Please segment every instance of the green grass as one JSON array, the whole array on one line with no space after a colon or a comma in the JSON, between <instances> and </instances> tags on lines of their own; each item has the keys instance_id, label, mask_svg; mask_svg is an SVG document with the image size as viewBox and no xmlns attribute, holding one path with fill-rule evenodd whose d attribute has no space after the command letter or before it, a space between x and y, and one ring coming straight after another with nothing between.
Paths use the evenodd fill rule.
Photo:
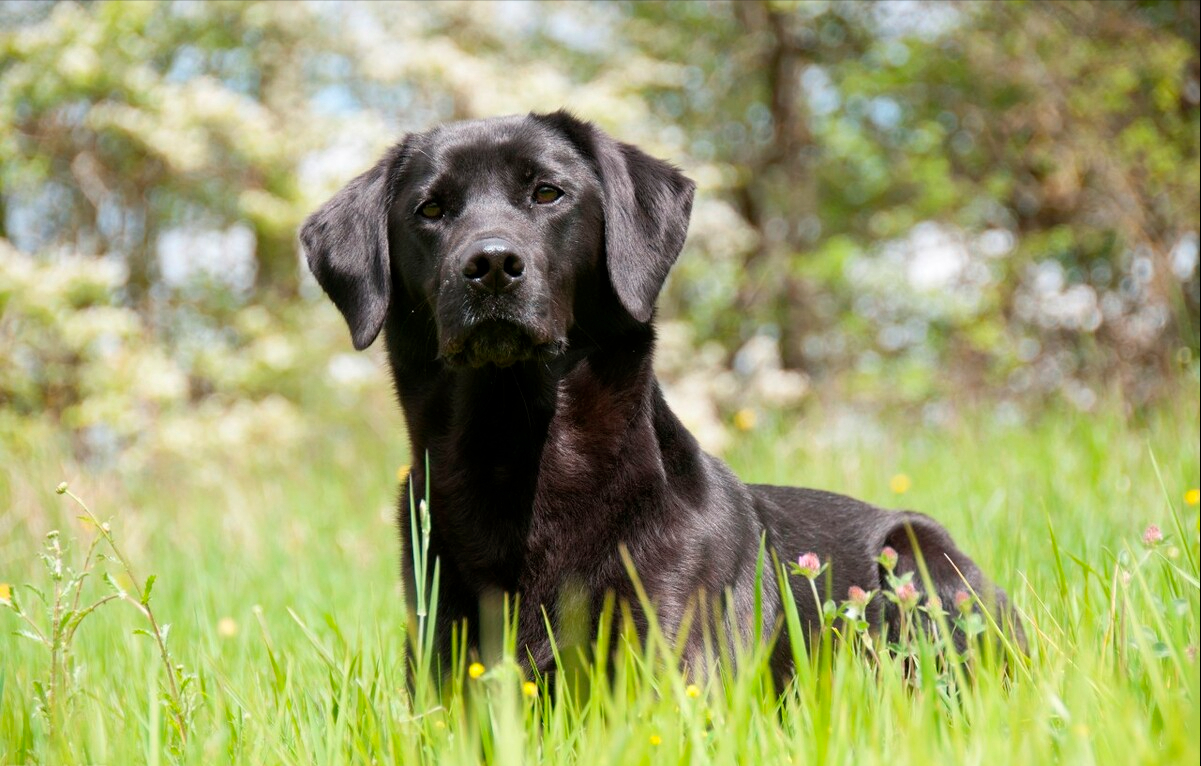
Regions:
<instances>
[{"instance_id":1,"label":"green grass","mask_svg":"<svg viewBox=\"0 0 1201 766\"><path fill-rule=\"evenodd\" d=\"M394 508L396 466L406 462L396 416L296 446L286 454L233 456L217 469L158 464L135 476L76 467L53 438L0 446L0 583L54 587L37 555L47 531L60 529L68 562L80 563L95 531L54 487L63 479L110 527L140 580L156 574L151 606L158 621L170 624L171 655L195 680L186 744L180 742L161 694L167 673L143 615L129 602L109 602L83 621L74 640L73 668L52 728L34 700L50 674L50 652L13 632L23 625L10 611L0 609L0 764L49 763L329 764L340 763L892 763L1197 763L1199 755L1198 605L1198 510L1183 495L1199 484L1198 407L1195 389L1174 409L1132 423L1114 414L1048 415L1021 426L998 425L989 417L937 429L898 424L868 436L819 413L787 422L768 419L734 446L727 458L745 479L829 488L889 506L921 509L945 523L968 552L1007 589L1026 619L1032 660L1007 672L985 663L970 684L949 695L945 676L926 667L915 674L847 650L816 657L782 695L773 694L753 655L738 674L708 680L694 697L659 645L619 648L611 674L593 669L592 691L560 685L557 700L526 697L513 663L501 659L473 680L460 660L447 694L408 696ZM1165 542L1150 551L1139 540L1151 522L1164 529ZM82 585L91 599L111 592L97 575ZM900 472L912 480L903 496L890 491L890 480ZM129 589L115 561L99 565ZM35 598L20 589L27 609Z\"/></svg>"}]
</instances>

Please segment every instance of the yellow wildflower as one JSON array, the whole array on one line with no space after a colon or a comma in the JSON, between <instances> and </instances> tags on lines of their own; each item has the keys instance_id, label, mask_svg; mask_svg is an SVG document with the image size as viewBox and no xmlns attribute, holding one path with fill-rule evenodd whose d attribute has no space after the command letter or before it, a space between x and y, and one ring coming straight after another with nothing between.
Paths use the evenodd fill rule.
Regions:
<instances>
[{"instance_id":1,"label":"yellow wildflower","mask_svg":"<svg viewBox=\"0 0 1201 766\"><path fill-rule=\"evenodd\" d=\"M686 687L685 694L690 698L695 698L699 697L701 693L699 687L695 684L690 684Z\"/></svg>"},{"instance_id":2,"label":"yellow wildflower","mask_svg":"<svg viewBox=\"0 0 1201 766\"><path fill-rule=\"evenodd\" d=\"M733 423L736 428L741 431L748 431L753 429L757 423L757 413L753 410L748 408L744 408L737 411L733 417Z\"/></svg>"},{"instance_id":3,"label":"yellow wildflower","mask_svg":"<svg viewBox=\"0 0 1201 766\"><path fill-rule=\"evenodd\" d=\"M891 491L897 494L904 494L911 488L912 484L910 477L903 473L898 473L891 478L889 484Z\"/></svg>"},{"instance_id":4,"label":"yellow wildflower","mask_svg":"<svg viewBox=\"0 0 1201 766\"><path fill-rule=\"evenodd\" d=\"M485 673L486 669L484 665L478 662L473 662L468 668L468 675L473 679L478 679Z\"/></svg>"},{"instance_id":5,"label":"yellow wildflower","mask_svg":"<svg viewBox=\"0 0 1201 766\"><path fill-rule=\"evenodd\" d=\"M4 583L0 583L0 603L7 604L11 602L11 585Z\"/></svg>"},{"instance_id":6,"label":"yellow wildflower","mask_svg":"<svg viewBox=\"0 0 1201 766\"><path fill-rule=\"evenodd\" d=\"M1201 504L1201 489L1194 488L1187 491L1184 496L1185 503L1188 505L1195 506Z\"/></svg>"},{"instance_id":7,"label":"yellow wildflower","mask_svg":"<svg viewBox=\"0 0 1201 766\"><path fill-rule=\"evenodd\" d=\"M662 742L662 738L657 734L652 734L649 739L650 744L653 746L659 746Z\"/></svg>"},{"instance_id":8,"label":"yellow wildflower","mask_svg":"<svg viewBox=\"0 0 1201 766\"><path fill-rule=\"evenodd\" d=\"M536 683L532 681L527 681L523 683L522 688L523 695L530 698L535 698L538 694L538 688Z\"/></svg>"}]
</instances>

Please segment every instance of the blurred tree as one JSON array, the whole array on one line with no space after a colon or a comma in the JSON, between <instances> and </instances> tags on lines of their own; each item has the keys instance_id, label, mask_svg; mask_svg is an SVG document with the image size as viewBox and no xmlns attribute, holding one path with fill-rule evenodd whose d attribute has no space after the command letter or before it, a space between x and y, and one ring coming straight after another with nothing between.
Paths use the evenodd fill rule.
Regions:
<instances>
[{"instance_id":1,"label":"blurred tree","mask_svg":"<svg viewBox=\"0 0 1201 766\"><path fill-rule=\"evenodd\" d=\"M1198 339L1197 239L1198 223L1198 4L1189 2L787 3L766 1L728 4L633 4L630 23L652 52L694 66L697 87L648 93L658 118L688 124L694 155L713 158L733 168L725 191L760 237L746 256L737 312L715 331L745 336L766 325L782 336L786 362L812 370L845 369L866 346L894 356L934 351L944 366L977 375L1032 362L1031 340L1056 369L1047 384L1078 375L1095 380L1117 372L1138 400L1181 359L1195 359ZM970 236L988 232L1011 244L986 263L985 289L973 311L952 316L917 304L898 310L888 294L869 303L853 274L887 253L884 245L905 238L924 220ZM872 342L884 323L922 325L910 344ZM1040 288L1045 303L1076 303L1070 313L1039 305L1032 293L1039 273L1060 283L1053 290ZM892 290L913 292L913 285L893 284Z\"/></svg>"},{"instance_id":2,"label":"blurred tree","mask_svg":"<svg viewBox=\"0 0 1201 766\"><path fill-rule=\"evenodd\" d=\"M741 2L577 3L15 3L0 6L0 236L44 258L65 249L124 263L126 299L163 338L198 323L224 333L226 310L249 301L283 307L300 285L294 230L305 213L358 171L391 139L442 120L568 106L625 139L680 162L701 184L692 235L662 302L664 318L686 317L699 344L716 340L733 363L737 350L764 336L779 339L785 365L914 400L985 387L1025 395L1063 391L1087 406L1090 387L1118 381L1134 402L1152 396L1182 365L1196 376L1198 347L1199 111L1198 3L1192 2L790 2L747 0ZM161 259L180 247L169 235L189 232L218 250L242 241L221 231L251 231L255 292L231 296L217 278L186 288L169 283Z\"/></svg>"},{"instance_id":3,"label":"blurred tree","mask_svg":"<svg viewBox=\"0 0 1201 766\"><path fill-rule=\"evenodd\" d=\"M311 121L300 84L304 76L305 41L318 36L314 20L300 8L267 3L98 3L88 7L59 2L37 24L11 25L0 36L0 174L10 232L31 249L46 250L64 246L79 252L119 256L128 267L130 300L143 303L160 277L156 257L156 239L169 227L186 225L219 228L240 221L253 229L259 284L285 295L295 294L298 275L294 232L299 216L294 159L312 145ZM40 16L44 7L32 6L29 12ZM14 232L13 216L21 218Z\"/></svg>"}]
</instances>

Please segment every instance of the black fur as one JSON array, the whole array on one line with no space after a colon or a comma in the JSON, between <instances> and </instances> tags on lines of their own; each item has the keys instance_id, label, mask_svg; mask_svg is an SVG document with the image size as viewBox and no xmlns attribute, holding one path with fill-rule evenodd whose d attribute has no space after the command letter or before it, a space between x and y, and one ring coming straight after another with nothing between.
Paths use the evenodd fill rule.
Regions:
<instances>
[{"instance_id":1,"label":"black fur","mask_svg":"<svg viewBox=\"0 0 1201 766\"><path fill-rule=\"evenodd\" d=\"M783 562L810 550L832 564L826 583L830 596L843 599L850 585L880 589L884 577L875 559L886 544L899 551L901 572L916 568L910 534L918 543L939 596L947 605L966 582L1005 615L1004 598L936 522L919 514L889 512L852 499L816 490L742 484L721 461L705 453L667 407L652 369L654 301L685 239L694 185L673 168L563 112L450 124L408 137L307 220L301 234L311 269L350 325L356 349L370 345L382 327L417 466L400 499L406 582L410 582L408 498L431 496L431 555L441 559L438 633L441 650L448 649L452 624L467 619L475 642L481 597L494 592L520 593L518 644L542 672L554 665L541 609L554 621L562 588L581 583L591 597L594 620L605 593L636 600L620 551L625 546L667 632L675 632L699 594L729 595L730 622L745 637L752 637L756 560L761 536ZM519 257L524 270L487 288L470 262L486 256L488 242L503 242L505 252ZM765 577L765 633L773 629L781 612L774 576ZM792 582L803 619L812 627L818 613L806 582ZM701 630L686 635L686 662L703 663ZM564 193L548 205L535 201L536 190L545 183ZM897 620L876 598L868 618L879 624ZM774 666L781 677L790 671L787 650L779 650ZM427 488L420 460L428 454L431 486Z\"/></svg>"}]
</instances>

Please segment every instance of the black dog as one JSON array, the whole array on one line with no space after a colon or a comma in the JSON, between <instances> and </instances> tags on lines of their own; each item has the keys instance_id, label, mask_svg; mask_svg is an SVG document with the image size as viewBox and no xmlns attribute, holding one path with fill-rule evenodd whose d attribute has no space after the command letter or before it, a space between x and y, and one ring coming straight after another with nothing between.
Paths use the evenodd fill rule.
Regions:
<instances>
[{"instance_id":1,"label":"black dog","mask_svg":"<svg viewBox=\"0 0 1201 766\"><path fill-rule=\"evenodd\" d=\"M438 632L441 651L449 649L451 626L465 619L474 642L482 593L519 593L518 646L541 672L554 667L542 609L553 623L564 583L583 583L595 616L606 593L636 600L621 552L624 545L667 633L675 632L700 593L726 596L727 623L751 638L760 539L785 562L811 550L832 565L821 584L837 600L854 585L871 591L884 583L877 557L887 545L899 552L898 572L917 569L916 543L940 600L949 605L957 591L973 590L1005 617L1004 599L937 523L920 514L889 512L846 497L815 490L744 484L719 460L703 452L667 406L652 369L654 301L686 238L694 185L674 168L563 112L456 123L409 136L308 219L300 233L312 272L349 324L356 349L366 348L383 328L396 386L406 417L415 464L428 454L430 486L416 469L402 493L400 527L408 537L409 497L429 494L432 519L430 554L441 560ZM770 570L763 579L764 632L773 630L782 611L776 579ZM803 619L812 627L819 615L806 581L791 583ZM867 618L887 630L898 618L893 607L877 597ZM689 630L684 658L695 667L703 661L701 631ZM773 664L780 677L790 672L791 656L782 640ZM412 574L407 539L404 570Z\"/></svg>"}]
</instances>

